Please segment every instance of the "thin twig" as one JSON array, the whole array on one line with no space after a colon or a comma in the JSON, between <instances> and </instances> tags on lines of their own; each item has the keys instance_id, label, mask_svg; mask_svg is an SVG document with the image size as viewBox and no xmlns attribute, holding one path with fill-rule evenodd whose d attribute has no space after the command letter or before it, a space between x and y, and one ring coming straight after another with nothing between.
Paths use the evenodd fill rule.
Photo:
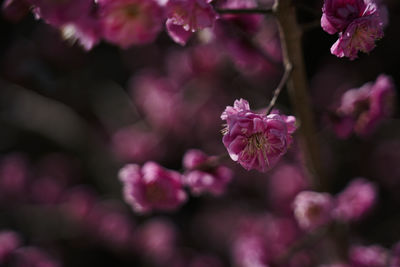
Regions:
<instances>
[{"instance_id":1,"label":"thin twig","mask_svg":"<svg viewBox=\"0 0 400 267\"><path fill-rule=\"evenodd\" d=\"M220 14L264 14L262 15L268 14L272 14L273 12L273 10L271 9L267 9L254 8L250 9L216 9L216 12Z\"/></svg>"},{"instance_id":2,"label":"thin twig","mask_svg":"<svg viewBox=\"0 0 400 267\"><path fill-rule=\"evenodd\" d=\"M272 98L266 111L266 115L268 115L271 111L275 105L280 93L286 84L289 78L293 68L291 64L289 63L288 62L285 66L285 70L280 82L274 92L273 98Z\"/></svg>"}]
</instances>

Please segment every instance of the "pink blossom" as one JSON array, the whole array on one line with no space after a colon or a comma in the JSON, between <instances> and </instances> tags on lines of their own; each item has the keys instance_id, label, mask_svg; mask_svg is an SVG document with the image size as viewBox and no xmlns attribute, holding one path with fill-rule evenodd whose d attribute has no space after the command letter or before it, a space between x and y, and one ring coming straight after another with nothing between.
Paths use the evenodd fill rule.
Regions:
<instances>
[{"instance_id":1,"label":"pink blossom","mask_svg":"<svg viewBox=\"0 0 400 267\"><path fill-rule=\"evenodd\" d=\"M314 229L318 227L326 224L331 221L331 213L333 206L333 200L330 194L326 193L321 193L309 191L303 191L297 195L293 203L294 214L301 228L309 230Z\"/></svg>"},{"instance_id":2,"label":"pink blossom","mask_svg":"<svg viewBox=\"0 0 400 267\"><path fill-rule=\"evenodd\" d=\"M92 48L100 42L102 35L100 24L98 19L89 14L78 19L65 24L61 27L61 31L64 39L74 42L76 42L80 45L87 51L91 50Z\"/></svg>"},{"instance_id":3,"label":"pink blossom","mask_svg":"<svg viewBox=\"0 0 400 267\"><path fill-rule=\"evenodd\" d=\"M24 156L17 154L12 154L5 157L1 160L0 167L0 198L9 198L18 199L23 198L26 192L26 188L29 178L29 170L27 161Z\"/></svg>"},{"instance_id":4,"label":"pink blossom","mask_svg":"<svg viewBox=\"0 0 400 267\"><path fill-rule=\"evenodd\" d=\"M127 48L132 45L137 44L135 45L145 44L153 41L161 30L164 15L163 10L155 0L102 0L97 2L99 2L100 8L99 15L102 27L104 39L123 48Z\"/></svg>"},{"instance_id":5,"label":"pink blossom","mask_svg":"<svg viewBox=\"0 0 400 267\"><path fill-rule=\"evenodd\" d=\"M362 178L357 178L350 183L341 193L337 195L336 200L336 205L334 209L332 214L335 219L345 222L356 221L365 215L372 207L375 204L377 196L375 185Z\"/></svg>"},{"instance_id":6,"label":"pink blossom","mask_svg":"<svg viewBox=\"0 0 400 267\"><path fill-rule=\"evenodd\" d=\"M339 39L335 42L331 48L331 53L339 57L347 57L353 60L357 58L359 51L366 53L368 53L375 48L375 41L383 37L383 23L378 16L368 16L366 17L362 17L355 20L347 27L345 31L339 34Z\"/></svg>"},{"instance_id":7,"label":"pink blossom","mask_svg":"<svg viewBox=\"0 0 400 267\"><path fill-rule=\"evenodd\" d=\"M381 74L377 79L375 83L368 83L357 89L353 89L349 90L343 94L340 107L337 109L336 116L341 119L333 121L337 132L340 136L347 137L351 132L351 128L358 136L366 136L372 133L380 122L384 119L390 116L393 110L394 103L395 89L392 79L389 76Z\"/></svg>"},{"instance_id":8,"label":"pink blossom","mask_svg":"<svg viewBox=\"0 0 400 267\"><path fill-rule=\"evenodd\" d=\"M377 9L376 5L373 1L357 0L325 0L324 4L322 9L323 13L321 20L321 25L323 29L327 32L331 34L345 30L348 25L354 20L359 17L369 15L374 13Z\"/></svg>"},{"instance_id":9,"label":"pink blossom","mask_svg":"<svg viewBox=\"0 0 400 267\"><path fill-rule=\"evenodd\" d=\"M172 39L180 44L184 45L192 33L197 31L208 27L212 27L214 23L217 18L217 15L210 4L211 0L169 0L167 4L167 30Z\"/></svg>"},{"instance_id":10,"label":"pink blossom","mask_svg":"<svg viewBox=\"0 0 400 267\"><path fill-rule=\"evenodd\" d=\"M148 212L154 210L167 211L174 210L180 206L186 199L186 193L183 191L182 186L181 175L177 172L164 169L155 162L147 162L141 167L135 164L128 164L120 170L119 176L125 188L123 188L125 201L131 205L134 211L141 213Z\"/></svg>"},{"instance_id":11,"label":"pink blossom","mask_svg":"<svg viewBox=\"0 0 400 267\"><path fill-rule=\"evenodd\" d=\"M177 231L173 223L167 220L163 219L151 219L151 220L140 226L140 228L135 232L137 248L140 252L144 254L147 259L160 265L168 260L173 256L177 249L176 247Z\"/></svg>"},{"instance_id":12,"label":"pink blossom","mask_svg":"<svg viewBox=\"0 0 400 267\"><path fill-rule=\"evenodd\" d=\"M192 149L186 152L183 159L183 167L187 170L184 175L183 178L184 183L190 188L194 195L198 195L203 193L208 192L214 195L220 195L224 192L227 185L232 179L233 173L229 168L222 166L213 166L213 160L215 160L215 157L210 157L201 151ZM195 169L199 166L208 162L210 166L203 166L204 168Z\"/></svg>"},{"instance_id":13,"label":"pink blossom","mask_svg":"<svg viewBox=\"0 0 400 267\"><path fill-rule=\"evenodd\" d=\"M12 231L1 231L0 234L0 264L4 264L7 260L11 253L19 247L21 242L20 238L18 234Z\"/></svg>"},{"instance_id":14,"label":"pink blossom","mask_svg":"<svg viewBox=\"0 0 400 267\"><path fill-rule=\"evenodd\" d=\"M227 125L224 131L223 142L231 158L241 164L246 170L255 169L264 172L272 168L285 153L292 142L292 134L295 129L293 125L293 121L294 117L288 117L275 114L268 115L255 113L249 110L248 102L242 99L234 103L234 107L228 106L221 116L221 119L226 120Z\"/></svg>"},{"instance_id":15,"label":"pink blossom","mask_svg":"<svg viewBox=\"0 0 400 267\"><path fill-rule=\"evenodd\" d=\"M25 266L34 267L59 267L62 265L58 261L54 259L44 251L38 248L34 247L22 247L15 251L15 253L13 259L13 265L11 266L18 267L27 267Z\"/></svg>"},{"instance_id":16,"label":"pink blossom","mask_svg":"<svg viewBox=\"0 0 400 267\"><path fill-rule=\"evenodd\" d=\"M339 38L335 44L331 47L331 53L339 57L347 57L353 60L358 57L358 51L368 53L375 48L375 41L383 37L383 29L387 22L387 13L384 6L380 6L373 0L325 0L323 8L323 14L321 20L321 25L324 30L329 33L332 34L339 32Z\"/></svg>"},{"instance_id":17,"label":"pink blossom","mask_svg":"<svg viewBox=\"0 0 400 267\"><path fill-rule=\"evenodd\" d=\"M308 188L308 182L304 173L300 167L296 165L292 164L284 164L282 165L278 165L268 181L269 182L268 191L268 195L275 210L281 214L291 214L292 210L292 203L297 194L302 191Z\"/></svg>"},{"instance_id":18,"label":"pink blossom","mask_svg":"<svg viewBox=\"0 0 400 267\"><path fill-rule=\"evenodd\" d=\"M351 266L358 267L383 267L387 266L388 255L388 251L383 247L376 245L371 246L354 246L350 248L349 255Z\"/></svg>"},{"instance_id":19,"label":"pink blossom","mask_svg":"<svg viewBox=\"0 0 400 267\"><path fill-rule=\"evenodd\" d=\"M94 0L65 0L61 1L49 0L29 0L34 7L33 11L37 17L43 19L48 23L54 26L61 26L65 24L76 20L83 16L89 14L94 4Z\"/></svg>"}]
</instances>

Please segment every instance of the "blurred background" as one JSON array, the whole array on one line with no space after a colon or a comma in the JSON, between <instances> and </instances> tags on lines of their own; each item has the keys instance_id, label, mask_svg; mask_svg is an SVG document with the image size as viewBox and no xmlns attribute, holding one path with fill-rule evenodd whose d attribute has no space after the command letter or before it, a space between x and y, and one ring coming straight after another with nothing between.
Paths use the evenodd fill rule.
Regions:
<instances>
[{"instance_id":1,"label":"blurred background","mask_svg":"<svg viewBox=\"0 0 400 267\"><path fill-rule=\"evenodd\" d=\"M307 175L302 163L302 154L296 141L282 161L272 170L265 174L244 170L237 164L228 160L223 164L234 170L234 177L223 196L191 196L179 210L169 213L158 212L137 216L123 200L117 171L125 164L155 161L170 169L181 170L184 151L193 148L201 149L210 155L218 155L226 151L221 141L221 112L236 99L246 98L254 110L266 108L283 72L282 59L276 22L272 16L253 15L249 18L257 27L250 27L238 16L218 19L214 28L200 31L183 47L171 41L164 30L153 43L123 49L103 41L90 51L62 38L59 30L35 18L29 10L20 9L18 14L3 10L0 19L0 181L0 261L10 247L20 248L5 266L264 266L252 264L251 259L260 256L258 241L253 237L262 235L269 242L268 253L282 253L303 233L292 218L291 203L297 193L308 188ZM384 1L389 11L389 22L383 38L369 55L363 54L356 60L340 59L330 54L330 47L338 38L325 32L314 22L320 20L322 1L296 1L300 23L310 26L304 34L304 51L313 109L321 143L322 161L329 176L330 193L337 194L354 177L364 177L377 185L379 196L374 210L363 220L345 229L350 243L377 244L389 248L400 239L400 197L400 127L399 112L396 108L392 117L383 121L372 135L365 138L353 136L345 140L337 138L329 122L329 113L337 107L343 92L374 80L382 72L392 77L396 85L400 85L399 50L400 3L396 0ZM307 248L293 256L287 266L316 266L318 256ZM276 106L286 114L293 113L287 94L283 91ZM250 259L250 265L243 264L243 258ZM49 265L28 265L29 261ZM268 1L260 1L260 5L269 6Z\"/></svg>"}]
</instances>

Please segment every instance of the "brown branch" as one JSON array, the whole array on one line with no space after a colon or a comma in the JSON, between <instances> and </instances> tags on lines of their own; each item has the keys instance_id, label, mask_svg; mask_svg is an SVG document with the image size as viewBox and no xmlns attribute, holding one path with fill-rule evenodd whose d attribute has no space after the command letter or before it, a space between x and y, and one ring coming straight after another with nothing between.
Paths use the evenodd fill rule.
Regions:
<instances>
[{"instance_id":1,"label":"brown branch","mask_svg":"<svg viewBox=\"0 0 400 267\"><path fill-rule=\"evenodd\" d=\"M274 10L279 24L280 35L282 46L284 60L284 64L292 64L293 70L288 80L287 85L290 98L295 110L295 114L300 122L299 135L300 133L300 145L304 154L306 166L310 175L311 183L315 189L324 191L326 179L323 170L320 159L319 144L316 133L316 128L314 123L314 119L311 108L311 101L309 95L309 90L305 70L301 40L302 30L297 22L296 11L291 0L278 0L274 6Z\"/></svg>"},{"instance_id":2,"label":"brown branch","mask_svg":"<svg viewBox=\"0 0 400 267\"><path fill-rule=\"evenodd\" d=\"M286 84L289 78L293 68L292 69L292 65L289 63L287 64L285 64L285 70L280 82L276 89L275 89L273 97L270 102L268 107L266 111L266 115L268 115L271 111L275 105L280 93Z\"/></svg>"}]
</instances>

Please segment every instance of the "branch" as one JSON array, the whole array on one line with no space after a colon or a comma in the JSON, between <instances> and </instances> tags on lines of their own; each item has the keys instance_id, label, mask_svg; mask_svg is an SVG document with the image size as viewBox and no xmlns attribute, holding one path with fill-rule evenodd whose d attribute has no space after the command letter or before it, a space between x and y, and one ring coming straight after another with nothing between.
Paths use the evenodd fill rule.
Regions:
<instances>
[{"instance_id":1,"label":"branch","mask_svg":"<svg viewBox=\"0 0 400 267\"><path fill-rule=\"evenodd\" d=\"M268 115L271 111L275 104L281 92L288 80L293 69L291 64L289 63L288 62L285 66L285 71L283 75L279 84L275 90L274 93L272 100L270 102L268 107L266 111L266 115Z\"/></svg>"},{"instance_id":2,"label":"branch","mask_svg":"<svg viewBox=\"0 0 400 267\"><path fill-rule=\"evenodd\" d=\"M216 12L220 14L264 14L262 15L268 14L272 14L274 10L270 9L253 8L251 9L215 9Z\"/></svg>"}]
</instances>

